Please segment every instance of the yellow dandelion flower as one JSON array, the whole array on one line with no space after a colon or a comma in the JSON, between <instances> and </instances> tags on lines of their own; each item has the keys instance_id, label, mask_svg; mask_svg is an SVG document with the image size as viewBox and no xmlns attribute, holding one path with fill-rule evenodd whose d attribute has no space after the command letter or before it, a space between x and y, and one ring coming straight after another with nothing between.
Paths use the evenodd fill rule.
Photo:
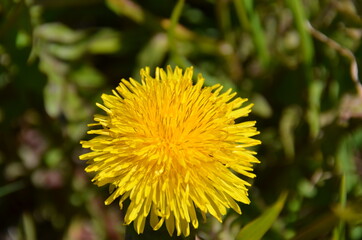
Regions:
<instances>
[{"instance_id":1,"label":"yellow dandelion flower","mask_svg":"<svg viewBox=\"0 0 362 240\"><path fill-rule=\"evenodd\" d=\"M130 198L130 203L123 222L128 225L133 221L135 230L139 233L143 232L147 216L150 215L150 224L154 230L160 229L164 222L171 237L176 228L178 235L190 235L190 222L194 228L198 228L197 209L204 217L207 212L221 222L229 207L241 214L238 202L249 204L247 188L250 184L238 176L242 175L253 178L252 163L260 162L254 157L255 153L247 148L261 143L251 137L257 134L254 121L235 123L236 119L247 116L253 105L241 106L248 99L236 98L231 89L221 94L222 87L218 84L210 87L203 87L204 78L199 74L196 85L192 83L193 67L188 67L183 74L182 69L168 67L166 71L161 68L156 68L155 77L150 76L150 68L140 69L141 83L132 79L128 81L123 79L112 95L102 94L103 104L96 105L105 111L107 115L95 115L94 119L95 123L89 126L101 126L96 130L91 130L87 133L99 135L90 140L80 142L84 148L90 148L91 152L81 155L80 160L88 160L87 172L97 172L93 180L99 186L109 184L112 193L105 203L109 204L120 196L119 205L122 210L124 200Z\"/></svg>"}]
</instances>

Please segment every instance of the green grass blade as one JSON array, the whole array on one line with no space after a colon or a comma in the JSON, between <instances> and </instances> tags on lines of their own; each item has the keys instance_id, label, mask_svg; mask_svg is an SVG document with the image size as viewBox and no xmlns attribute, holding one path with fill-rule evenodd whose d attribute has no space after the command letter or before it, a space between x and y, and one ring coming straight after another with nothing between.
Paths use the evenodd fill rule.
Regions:
<instances>
[{"instance_id":1,"label":"green grass blade","mask_svg":"<svg viewBox=\"0 0 362 240\"><path fill-rule=\"evenodd\" d=\"M23 188L24 187L24 183L20 181L16 182L10 183L6 185L0 187L0 198L17 191Z\"/></svg>"},{"instance_id":2,"label":"green grass blade","mask_svg":"<svg viewBox=\"0 0 362 240\"><path fill-rule=\"evenodd\" d=\"M251 32L253 40L257 53L259 59L264 66L268 65L270 61L270 55L268 50L266 37L263 30L258 13L257 13L253 7L253 1L249 0L243 0L245 1L238 0L234 0L234 3L236 10L241 26L242 26Z\"/></svg>"},{"instance_id":3,"label":"green grass blade","mask_svg":"<svg viewBox=\"0 0 362 240\"><path fill-rule=\"evenodd\" d=\"M347 196L346 185L346 173L343 173L340 185L340 205L341 209L345 209L346 207ZM342 218L341 220L340 218L339 223L335 228L333 232L333 240L344 240L345 238L345 222Z\"/></svg>"},{"instance_id":4,"label":"green grass blade","mask_svg":"<svg viewBox=\"0 0 362 240\"><path fill-rule=\"evenodd\" d=\"M305 14L303 5L300 0L286 0L287 3L293 14L294 19L296 27L299 33L301 41L301 47L303 62L307 64L311 64L313 59L314 51L312 41L312 39L306 27L307 19Z\"/></svg>"},{"instance_id":5,"label":"green grass blade","mask_svg":"<svg viewBox=\"0 0 362 240\"><path fill-rule=\"evenodd\" d=\"M249 31L250 29L250 23L248 19L246 11L243 5L243 2L238 0L234 0L233 2L234 2L236 13L241 25L245 30Z\"/></svg>"},{"instance_id":6,"label":"green grass blade","mask_svg":"<svg viewBox=\"0 0 362 240\"><path fill-rule=\"evenodd\" d=\"M30 213L24 213L23 216L23 223L24 239L27 240L36 240L36 230L34 221Z\"/></svg>"},{"instance_id":7,"label":"green grass blade","mask_svg":"<svg viewBox=\"0 0 362 240\"><path fill-rule=\"evenodd\" d=\"M171 15L171 19L170 26L168 30L168 37L171 53L176 60L175 59L176 64L178 62L177 59L180 58L180 57L177 50L176 43L175 34L175 30L182 12L184 5L184 0L179 0L173 10Z\"/></svg>"},{"instance_id":8,"label":"green grass blade","mask_svg":"<svg viewBox=\"0 0 362 240\"><path fill-rule=\"evenodd\" d=\"M311 221L307 226L298 231L297 235L292 238L292 240L297 240L316 239L322 239L322 236L324 236L329 233L330 233L334 226L338 223L338 219L336 215L332 212L328 212L320 216L317 216L315 220Z\"/></svg>"},{"instance_id":9,"label":"green grass blade","mask_svg":"<svg viewBox=\"0 0 362 240\"><path fill-rule=\"evenodd\" d=\"M287 195L287 193L282 193L279 197L277 201L260 216L259 217L248 224L239 232L236 238L236 240L257 240L261 239L264 235L271 227L279 215L284 205Z\"/></svg>"}]
</instances>

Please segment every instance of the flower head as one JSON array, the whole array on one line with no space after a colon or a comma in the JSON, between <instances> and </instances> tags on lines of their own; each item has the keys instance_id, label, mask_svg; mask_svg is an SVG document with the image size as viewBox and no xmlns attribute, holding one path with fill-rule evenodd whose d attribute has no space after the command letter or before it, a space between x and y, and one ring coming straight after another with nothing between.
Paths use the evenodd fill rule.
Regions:
<instances>
[{"instance_id":1,"label":"flower head","mask_svg":"<svg viewBox=\"0 0 362 240\"><path fill-rule=\"evenodd\" d=\"M150 76L150 68L140 69L141 83L132 79L128 81L123 79L112 95L102 94L103 105L97 104L107 115L95 115L93 126L101 126L96 130L91 130L87 133L99 135L90 140L81 142L84 148L90 148L91 152L81 155L80 160L88 160L87 172L97 172L93 180L99 187L110 183L111 194L104 204L109 204L119 197L120 209L125 199L130 198L130 203L124 219L126 225L133 222L137 232L142 234L147 216L150 215L150 223L155 231L165 224L170 235L177 229L177 234L189 235L191 223L195 229L199 226L196 209L204 216L207 212L220 221L230 207L240 214L241 212L237 202L249 203L247 188L250 184L238 176L242 175L253 178L252 163L260 162L254 157L255 152L246 148L260 143L260 141L250 138L258 133L252 121L236 123L236 119L247 116L251 110L252 104L242 107L242 104L248 99L236 98L231 89L221 94L222 87L218 84L210 87L203 87L204 78L199 74L196 85L192 83L193 67L188 67L183 74L181 69L168 67L166 71L160 68L156 68L155 77Z\"/></svg>"}]
</instances>

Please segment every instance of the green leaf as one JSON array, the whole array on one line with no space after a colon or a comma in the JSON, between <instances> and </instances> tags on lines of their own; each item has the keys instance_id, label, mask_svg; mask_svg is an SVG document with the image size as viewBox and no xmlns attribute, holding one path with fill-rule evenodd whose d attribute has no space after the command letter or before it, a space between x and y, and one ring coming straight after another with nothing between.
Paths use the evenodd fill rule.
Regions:
<instances>
[{"instance_id":1,"label":"green leaf","mask_svg":"<svg viewBox=\"0 0 362 240\"><path fill-rule=\"evenodd\" d=\"M287 193L283 192L279 197L277 201L259 217L248 224L239 232L236 238L236 240L257 240L261 239L264 235L271 227L279 215L284 205L287 195Z\"/></svg>"},{"instance_id":2,"label":"green leaf","mask_svg":"<svg viewBox=\"0 0 362 240\"><path fill-rule=\"evenodd\" d=\"M90 40L89 39L88 48L89 52L95 54L111 54L116 52L120 50L121 46L121 37L120 33L116 31L111 29L105 28L106 29L102 29L92 36Z\"/></svg>"},{"instance_id":3,"label":"green leaf","mask_svg":"<svg viewBox=\"0 0 362 240\"><path fill-rule=\"evenodd\" d=\"M162 33L159 33L154 36L151 39L138 55L138 62L139 68L146 66L150 67L152 69L161 64L166 55L168 48L168 40L166 34Z\"/></svg>"},{"instance_id":4,"label":"green leaf","mask_svg":"<svg viewBox=\"0 0 362 240\"><path fill-rule=\"evenodd\" d=\"M83 42L79 42L81 43L65 45L54 43L48 43L44 46L49 53L54 56L60 59L70 61L74 61L80 59L85 53L87 49L86 47L87 47L85 43Z\"/></svg>"},{"instance_id":5,"label":"green leaf","mask_svg":"<svg viewBox=\"0 0 362 240\"><path fill-rule=\"evenodd\" d=\"M84 136L87 131L87 123L89 123L89 121L73 121L66 125L66 131L69 136L69 138L75 142L79 142L82 137Z\"/></svg>"},{"instance_id":6,"label":"green leaf","mask_svg":"<svg viewBox=\"0 0 362 240\"><path fill-rule=\"evenodd\" d=\"M79 87L84 88L95 88L99 87L104 84L105 80L103 75L96 69L89 65L85 64L83 64L72 72L71 73L69 78L70 78L72 82L76 83Z\"/></svg>"},{"instance_id":7,"label":"green leaf","mask_svg":"<svg viewBox=\"0 0 362 240\"><path fill-rule=\"evenodd\" d=\"M313 138L317 136L320 130L320 107L323 90L325 87L323 82L316 79L313 79L313 80L309 82L308 91L309 108L307 114L307 119L309 123L311 134Z\"/></svg>"},{"instance_id":8,"label":"green leaf","mask_svg":"<svg viewBox=\"0 0 362 240\"><path fill-rule=\"evenodd\" d=\"M80 121L86 119L89 115L89 109L85 107L82 100L77 91L77 88L72 84L67 84L66 89L62 103L62 108L65 115L68 120L73 121Z\"/></svg>"},{"instance_id":9,"label":"green leaf","mask_svg":"<svg viewBox=\"0 0 362 240\"><path fill-rule=\"evenodd\" d=\"M123 15L135 21L135 22L142 23L145 19L145 14L142 8L137 4L133 1L121 0L106 0L106 3L109 8L114 12L119 15Z\"/></svg>"},{"instance_id":10,"label":"green leaf","mask_svg":"<svg viewBox=\"0 0 362 240\"><path fill-rule=\"evenodd\" d=\"M62 158L62 152L60 148L54 148L49 150L45 153L44 160L46 164L49 168L53 168L57 167L60 162L61 162Z\"/></svg>"},{"instance_id":11,"label":"green leaf","mask_svg":"<svg viewBox=\"0 0 362 240\"><path fill-rule=\"evenodd\" d=\"M63 79L58 80L54 80L51 76L50 80L44 88L44 102L46 111L50 117L58 117L61 112L61 107L64 95L64 85L63 81L60 81ZM54 75L53 74L53 78L59 78L58 76Z\"/></svg>"},{"instance_id":12,"label":"green leaf","mask_svg":"<svg viewBox=\"0 0 362 240\"><path fill-rule=\"evenodd\" d=\"M283 143L283 148L288 159L293 159L295 155L295 129L298 125L302 116L302 110L298 107L300 106L294 106L294 105L289 107L284 110L280 120L279 126L280 130L280 138L282 145Z\"/></svg>"},{"instance_id":13,"label":"green leaf","mask_svg":"<svg viewBox=\"0 0 362 240\"><path fill-rule=\"evenodd\" d=\"M29 33L22 29L21 29L17 32L16 39L16 44L17 48L21 49L22 48L27 47L31 45L31 38Z\"/></svg>"},{"instance_id":14,"label":"green leaf","mask_svg":"<svg viewBox=\"0 0 362 240\"><path fill-rule=\"evenodd\" d=\"M251 102L255 103L254 104L253 109L254 114L255 114L263 118L269 118L272 116L273 112L273 110L270 104L266 98L261 94L255 93L251 98Z\"/></svg>"},{"instance_id":15,"label":"green leaf","mask_svg":"<svg viewBox=\"0 0 362 240\"><path fill-rule=\"evenodd\" d=\"M37 37L50 42L54 42L66 44L71 44L77 42L83 38L85 34L81 31L74 31L66 26L60 23L46 23L48 24L43 24L35 29L35 34Z\"/></svg>"}]
</instances>

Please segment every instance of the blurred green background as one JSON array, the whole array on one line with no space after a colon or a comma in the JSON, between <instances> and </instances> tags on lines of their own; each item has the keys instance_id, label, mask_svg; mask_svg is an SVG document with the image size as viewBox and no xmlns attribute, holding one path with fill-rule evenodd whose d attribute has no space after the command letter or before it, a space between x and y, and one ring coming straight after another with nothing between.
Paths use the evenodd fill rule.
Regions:
<instances>
[{"instance_id":1,"label":"blurred green background","mask_svg":"<svg viewBox=\"0 0 362 240\"><path fill-rule=\"evenodd\" d=\"M100 102L100 95L117 86L121 78L138 77L139 69L144 66L163 67L167 65L185 67L193 65L196 73L203 73L207 85L219 83L232 88L255 104L250 119L256 119L262 145L256 149L261 163L255 166L256 178L250 191L251 204L240 206L244 214L240 216L231 211L226 215L222 224L211 218L196 231L197 239L242 239L238 233L244 226L267 211L283 192L288 194L280 214L262 239L362 239L362 94L357 71L361 70L362 2L350 0L191 0L187 1L153 0L0 0L0 239L125 239L125 228L122 224L122 215L117 203L105 207L103 203L109 193L107 187L99 188L91 184L91 176L83 171L85 164L77 158L83 151L78 141L91 137L86 135L87 124L92 122L93 114L101 111L95 107L95 102Z\"/></svg>"}]
</instances>

